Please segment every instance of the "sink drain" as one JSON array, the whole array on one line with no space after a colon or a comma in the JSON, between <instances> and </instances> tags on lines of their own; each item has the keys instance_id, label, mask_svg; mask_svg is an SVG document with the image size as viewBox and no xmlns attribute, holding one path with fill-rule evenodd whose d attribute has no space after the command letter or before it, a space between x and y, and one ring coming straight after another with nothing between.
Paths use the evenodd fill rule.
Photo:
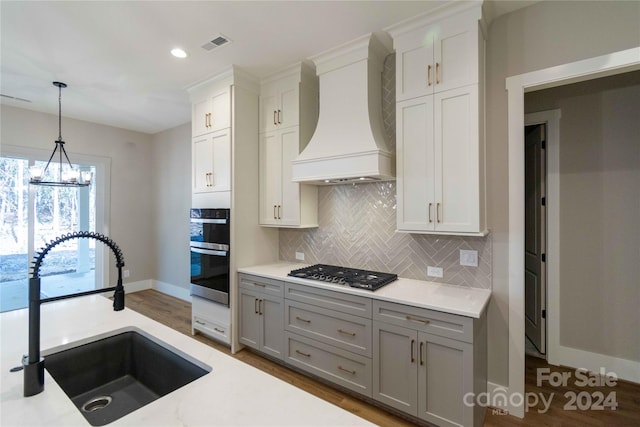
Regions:
<instances>
[{"instance_id":1,"label":"sink drain","mask_svg":"<svg viewBox=\"0 0 640 427\"><path fill-rule=\"evenodd\" d=\"M86 402L80 409L84 412L91 412L102 409L108 406L112 401L112 396L100 396L92 399Z\"/></svg>"}]
</instances>

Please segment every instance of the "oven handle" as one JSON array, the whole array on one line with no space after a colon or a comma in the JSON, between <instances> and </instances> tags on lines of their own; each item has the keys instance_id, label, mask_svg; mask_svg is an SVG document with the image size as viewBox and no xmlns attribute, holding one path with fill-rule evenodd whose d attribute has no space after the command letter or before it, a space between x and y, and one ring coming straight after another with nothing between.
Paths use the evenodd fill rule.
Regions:
<instances>
[{"instance_id":1,"label":"oven handle","mask_svg":"<svg viewBox=\"0 0 640 427\"><path fill-rule=\"evenodd\" d=\"M203 242L195 241L190 241L190 247L195 248L214 250L227 251L229 250L229 245L214 243Z\"/></svg>"},{"instance_id":2,"label":"oven handle","mask_svg":"<svg viewBox=\"0 0 640 427\"><path fill-rule=\"evenodd\" d=\"M198 223L217 224L227 224L229 220L225 219L209 219L195 218L191 218L190 221L194 223Z\"/></svg>"},{"instance_id":3,"label":"oven handle","mask_svg":"<svg viewBox=\"0 0 640 427\"><path fill-rule=\"evenodd\" d=\"M208 255L221 256L227 256L228 252L226 251L209 250L191 247L191 251L197 253Z\"/></svg>"}]
</instances>

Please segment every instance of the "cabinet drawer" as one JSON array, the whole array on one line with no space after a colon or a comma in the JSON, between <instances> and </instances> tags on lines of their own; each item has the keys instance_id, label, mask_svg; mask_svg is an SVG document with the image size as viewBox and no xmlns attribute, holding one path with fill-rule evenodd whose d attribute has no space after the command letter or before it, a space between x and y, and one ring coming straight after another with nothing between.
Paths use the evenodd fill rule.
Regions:
<instances>
[{"instance_id":1,"label":"cabinet drawer","mask_svg":"<svg viewBox=\"0 0 640 427\"><path fill-rule=\"evenodd\" d=\"M228 325L230 324L230 307L196 296L192 296L192 316L208 320L216 324L224 326L228 329Z\"/></svg>"},{"instance_id":2,"label":"cabinet drawer","mask_svg":"<svg viewBox=\"0 0 640 427\"><path fill-rule=\"evenodd\" d=\"M229 327L221 324L216 323L198 316L193 315L192 323L192 327L195 333L196 330L201 332L217 340L225 343L230 345L230 338Z\"/></svg>"},{"instance_id":3,"label":"cabinet drawer","mask_svg":"<svg viewBox=\"0 0 640 427\"><path fill-rule=\"evenodd\" d=\"M342 350L289 332L285 332L287 353L286 362L294 366L366 396L371 397L372 370L371 359Z\"/></svg>"},{"instance_id":4,"label":"cabinet drawer","mask_svg":"<svg viewBox=\"0 0 640 427\"><path fill-rule=\"evenodd\" d=\"M239 274L239 287L252 290L266 294L283 297L284 289L284 282L277 280L246 274Z\"/></svg>"},{"instance_id":5,"label":"cabinet drawer","mask_svg":"<svg viewBox=\"0 0 640 427\"><path fill-rule=\"evenodd\" d=\"M372 355L371 339L372 321L364 318L334 311L295 301L286 300L285 304L286 316L286 330L368 357Z\"/></svg>"},{"instance_id":6,"label":"cabinet drawer","mask_svg":"<svg viewBox=\"0 0 640 427\"><path fill-rule=\"evenodd\" d=\"M468 317L451 314L394 303L379 301L374 301L373 306L373 319L379 321L397 325L454 339L471 343L473 342L473 319Z\"/></svg>"},{"instance_id":7,"label":"cabinet drawer","mask_svg":"<svg viewBox=\"0 0 640 427\"><path fill-rule=\"evenodd\" d=\"M372 305L371 299L363 297L302 285L285 282L285 298L306 303L324 308L371 319Z\"/></svg>"}]
</instances>

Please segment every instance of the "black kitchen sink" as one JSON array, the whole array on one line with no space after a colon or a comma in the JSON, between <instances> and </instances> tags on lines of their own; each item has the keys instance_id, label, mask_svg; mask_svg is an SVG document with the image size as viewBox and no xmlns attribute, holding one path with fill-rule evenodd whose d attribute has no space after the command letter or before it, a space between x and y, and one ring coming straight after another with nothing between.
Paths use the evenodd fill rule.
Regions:
<instances>
[{"instance_id":1,"label":"black kitchen sink","mask_svg":"<svg viewBox=\"0 0 640 427\"><path fill-rule=\"evenodd\" d=\"M205 365L200 366L155 341L136 331L127 331L45 356L45 368L92 426L102 426L120 418L177 389L207 374L211 369Z\"/></svg>"}]
</instances>

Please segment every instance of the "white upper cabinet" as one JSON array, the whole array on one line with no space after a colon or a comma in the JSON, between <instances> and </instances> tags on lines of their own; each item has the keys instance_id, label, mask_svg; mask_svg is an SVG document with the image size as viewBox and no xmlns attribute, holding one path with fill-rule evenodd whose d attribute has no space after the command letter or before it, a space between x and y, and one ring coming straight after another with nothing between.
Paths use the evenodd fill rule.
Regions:
<instances>
[{"instance_id":1,"label":"white upper cabinet","mask_svg":"<svg viewBox=\"0 0 640 427\"><path fill-rule=\"evenodd\" d=\"M389 30L394 40L394 47L396 51L396 98L400 101L439 92L479 82L479 43L482 37L479 33L477 11L473 10L434 22L432 17L429 22L394 28Z\"/></svg>"},{"instance_id":2,"label":"white upper cabinet","mask_svg":"<svg viewBox=\"0 0 640 427\"><path fill-rule=\"evenodd\" d=\"M317 217L317 186L309 185L292 182L292 168L291 163L308 143L317 123L318 107L317 79L312 68L305 64L297 64L261 82L260 97L260 225L267 226L298 228L318 226Z\"/></svg>"},{"instance_id":3,"label":"white upper cabinet","mask_svg":"<svg viewBox=\"0 0 640 427\"><path fill-rule=\"evenodd\" d=\"M279 80L268 82L261 85L260 102L260 132L267 132L275 130L279 128L284 128L299 125L299 89L300 79L295 76L283 78Z\"/></svg>"},{"instance_id":4,"label":"white upper cabinet","mask_svg":"<svg viewBox=\"0 0 640 427\"><path fill-rule=\"evenodd\" d=\"M481 16L479 8L473 8L454 16L422 26L411 23L409 31L404 27L391 29L396 49L397 94L396 117L397 147L397 231L420 233L470 235L483 235L487 234L485 217L484 90L484 42L479 22Z\"/></svg>"},{"instance_id":5,"label":"white upper cabinet","mask_svg":"<svg viewBox=\"0 0 640 427\"><path fill-rule=\"evenodd\" d=\"M231 126L231 107L230 86L223 84L204 88L192 95L192 137L198 136L217 131Z\"/></svg>"},{"instance_id":6,"label":"white upper cabinet","mask_svg":"<svg viewBox=\"0 0 640 427\"><path fill-rule=\"evenodd\" d=\"M228 128L213 133L192 138L192 193L200 193L224 191L230 191L231 175L231 146L230 129Z\"/></svg>"}]
</instances>

